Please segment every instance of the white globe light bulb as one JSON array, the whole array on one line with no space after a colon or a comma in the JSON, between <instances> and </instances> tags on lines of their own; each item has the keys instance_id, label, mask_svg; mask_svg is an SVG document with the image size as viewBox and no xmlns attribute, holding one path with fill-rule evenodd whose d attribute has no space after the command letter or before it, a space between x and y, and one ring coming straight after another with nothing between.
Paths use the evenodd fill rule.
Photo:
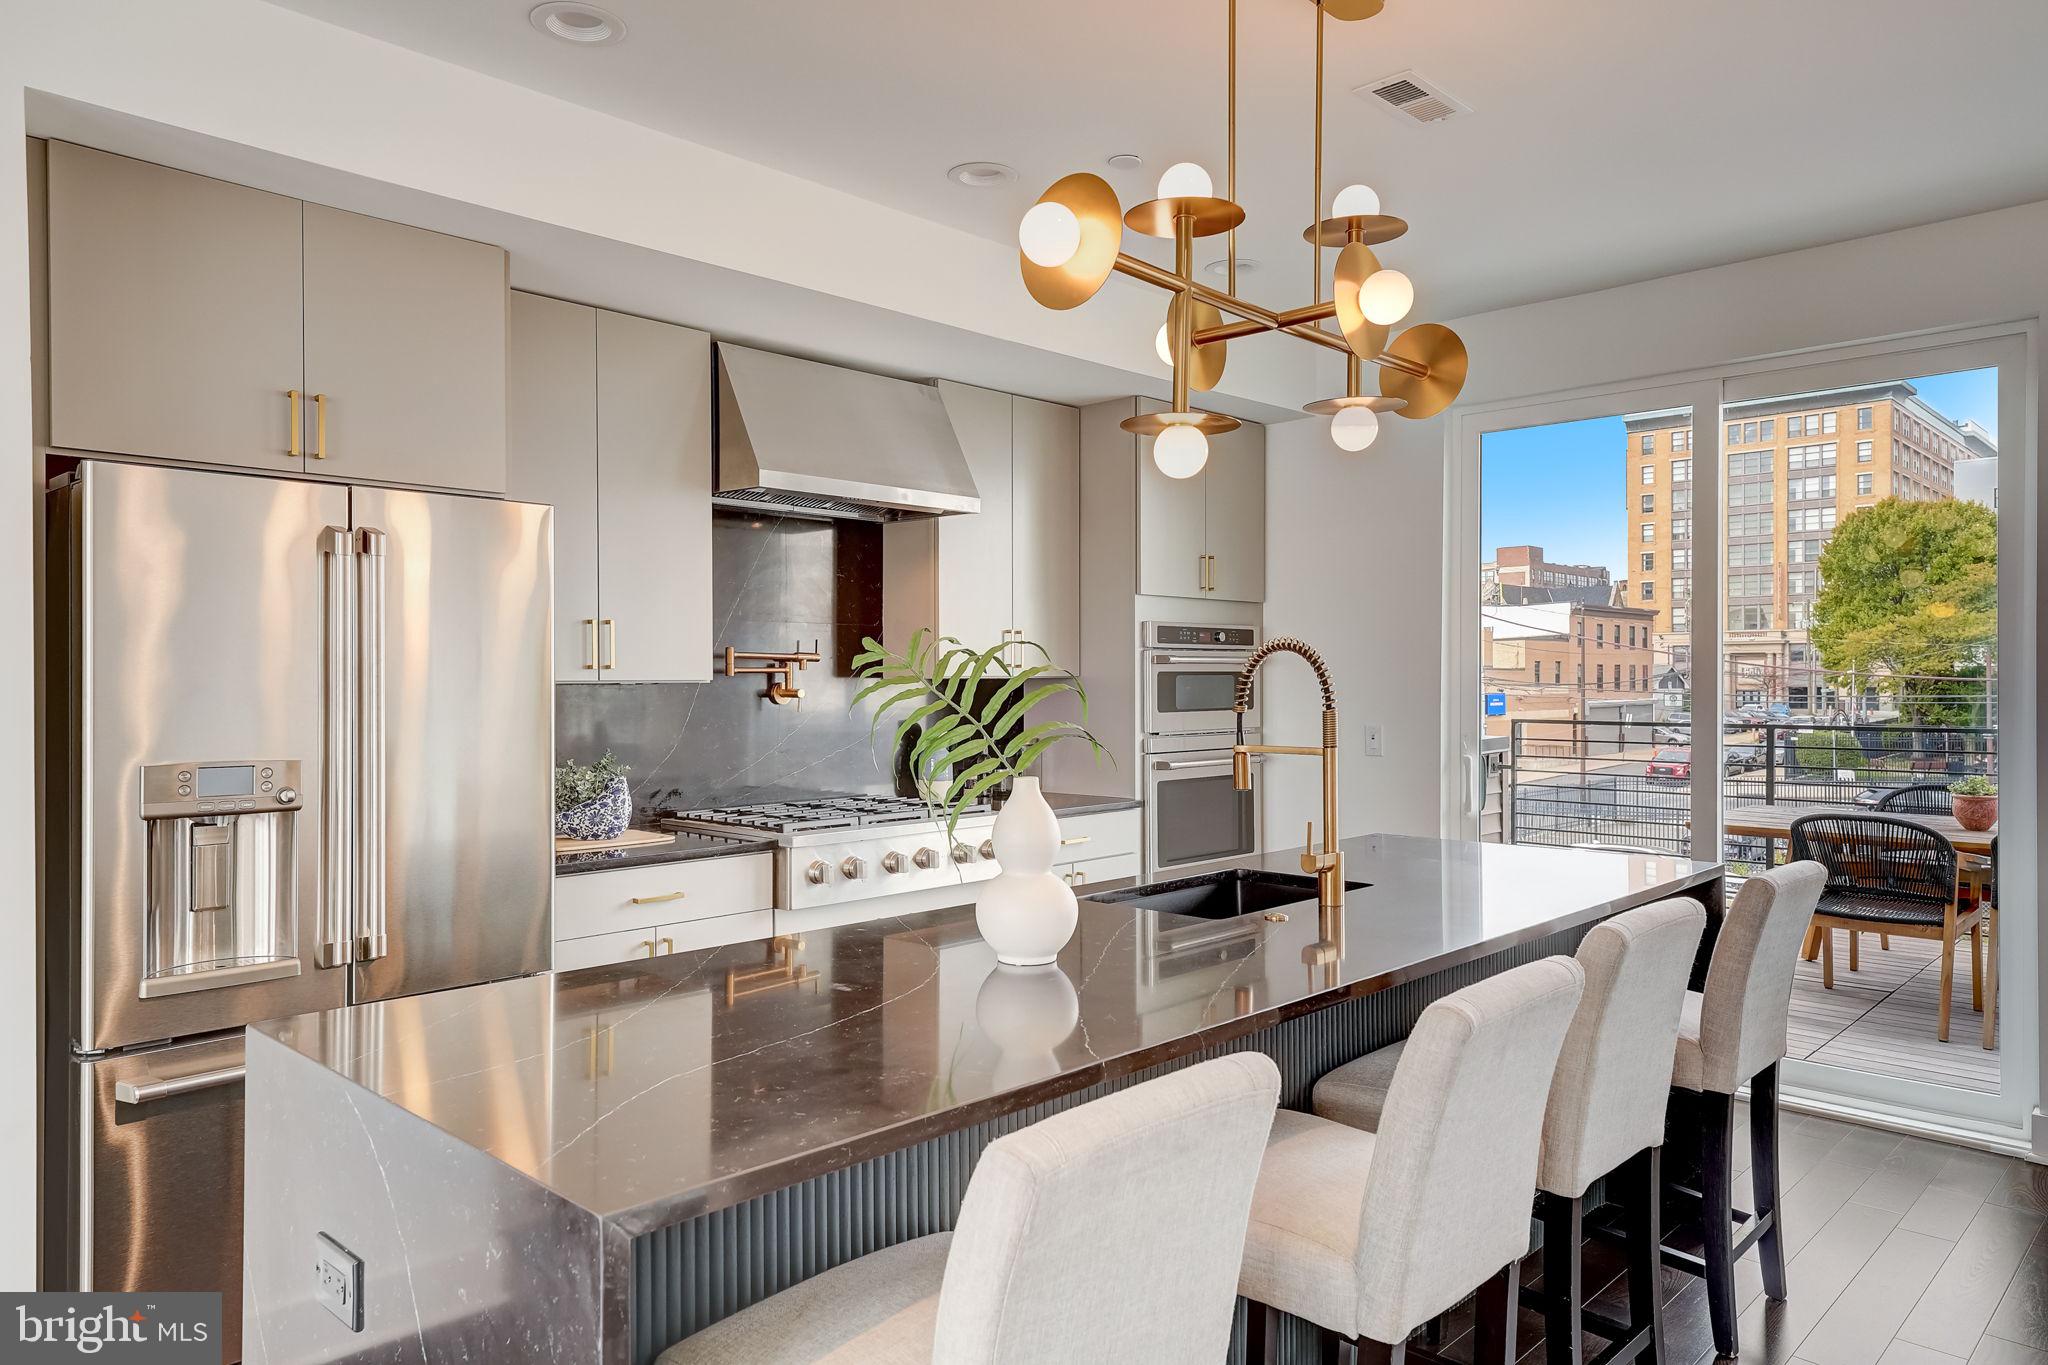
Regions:
<instances>
[{"instance_id":1,"label":"white globe light bulb","mask_svg":"<svg viewBox=\"0 0 2048 1365\"><path fill-rule=\"evenodd\" d=\"M1201 471L1208 457L1208 442L1203 432L1194 425L1173 425L1163 429L1154 442L1153 457L1158 468L1166 476L1177 479L1190 478Z\"/></svg>"},{"instance_id":2,"label":"white globe light bulb","mask_svg":"<svg viewBox=\"0 0 2048 1365\"><path fill-rule=\"evenodd\" d=\"M1155 349L1162 362L1171 368L1174 362L1168 335L1168 328L1166 324L1162 324L1155 336Z\"/></svg>"},{"instance_id":3,"label":"white globe light bulb","mask_svg":"<svg viewBox=\"0 0 2048 1365\"><path fill-rule=\"evenodd\" d=\"M1363 184L1351 184L1338 191L1333 201L1332 217L1368 217L1380 215L1380 198L1373 189Z\"/></svg>"},{"instance_id":4,"label":"white globe light bulb","mask_svg":"<svg viewBox=\"0 0 2048 1365\"><path fill-rule=\"evenodd\" d=\"M1359 301L1361 310L1370 322L1382 325L1392 325L1406 316L1413 304L1414 292L1412 281L1399 270L1381 269L1367 278L1360 290Z\"/></svg>"},{"instance_id":5,"label":"white globe light bulb","mask_svg":"<svg viewBox=\"0 0 2048 1365\"><path fill-rule=\"evenodd\" d=\"M1369 407L1355 406L1341 409L1332 417L1330 430L1333 442L1342 450L1355 453L1365 450L1372 445L1379 433L1380 425L1378 414Z\"/></svg>"},{"instance_id":6,"label":"white globe light bulb","mask_svg":"<svg viewBox=\"0 0 2048 1365\"><path fill-rule=\"evenodd\" d=\"M1157 197L1162 199L1183 198L1213 198L1213 182L1208 172L1196 162L1180 162L1169 166L1159 179Z\"/></svg>"},{"instance_id":7,"label":"white globe light bulb","mask_svg":"<svg viewBox=\"0 0 2048 1365\"><path fill-rule=\"evenodd\" d=\"M1065 265L1077 253L1081 240L1081 226L1075 213L1064 204L1048 201L1037 204L1022 216L1018 234L1020 249L1029 260L1042 267L1053 268Z\"/></svg>"}]
</instances>

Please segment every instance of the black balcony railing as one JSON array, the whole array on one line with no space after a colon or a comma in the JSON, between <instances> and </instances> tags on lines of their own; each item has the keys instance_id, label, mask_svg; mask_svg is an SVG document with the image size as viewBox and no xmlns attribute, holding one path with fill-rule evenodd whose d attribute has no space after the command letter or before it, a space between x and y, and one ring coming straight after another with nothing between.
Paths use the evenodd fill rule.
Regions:
<instances>
[{"instance_id":1,"label":"black balcony railing","mask_svg":"<svg viewBox=\"0 0 2048 1365\"><path fill-rule=\"evenodd\" d=\"M1596 844L1689 855L1692 849L1691 806L1695 752L1690 722L1526 720L1513 722L1506 750L1492 763L1489 808L1499 810L1497 837L1509 842L1569 847ZM1996 730L1986 728L1804 723L1790 719L1749 723L1730 719L1721 725L1719 754L1698 754L1699 761L1721 763L1724 811L1761 804L1874 808L1889 791L1911 785L1944 784L1974 773L1998 779ZM1769 851L1762 839L1729 836L1720 855L1738 873L1761 866Z\"/></svg>"}]
</instances>

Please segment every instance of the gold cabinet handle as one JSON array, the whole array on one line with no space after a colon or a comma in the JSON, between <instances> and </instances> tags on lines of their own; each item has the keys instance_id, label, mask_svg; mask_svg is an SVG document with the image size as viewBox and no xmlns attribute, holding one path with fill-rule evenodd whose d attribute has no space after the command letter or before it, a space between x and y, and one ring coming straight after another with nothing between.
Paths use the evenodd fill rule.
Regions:
<instances>
[{"instance_id":1,"label":"gold cabinet handle","mask_svg":"<svg viewBox=\"0 0 2048 1365\"><path fill-rule=\"evenodd\" d=\"M664 936L658 941L663 945L662 952L665 954L672 954L675 950L674 938L668 936Z\"/></svg>"},{"instance_id":2,"label":"gold cabinet handle","mask_svg":"<svg viewBox=\"0 0 2048 1365\"><path fill-rule=\"evenodd\" d=\"M656 955L656 951L658 944L657 940L651 939L641 941L637 946L646 949L645 957L651 958Z\"/></svg>"},{"instance_id":3,"label":"gold cabinet handle","mask_svg":"<svg viewBox=\"0 0 2048 1365\"><path fill-rule=\"evenodd\" d=\"M1071 846L1089 843L1092 838L1089 834L1078 836L1064 837L1059 840L1059 846Z\"/></svg>"},{"instance_id":4,"label":"gold cabinet handle","mask_svg":"<svg viewBox=\"0 0 2048 1365\"><path fill-rule=\"evenodd\" d=\"M640 905L665 903L684 899L686 895L684 891L678 890L663 894L648 896L629 897L629 904Z\"/></svg>"},{"instance_id":5,"label":"gold cabinet handle","mask_svg":"<svg viewBox=\"0 0 2048 1365\"><path fill-rule=\"evenodd\" d=\"M293 459L302 459L301 440L302 424L301 391L297 389L287 390L289 402L289 432L287 457Z\"/></svg>"},{"instance_id":6,"label":"gold cabinet handle","mask_svg":"<svg viewBox=\"0 0 2048 1365\"><path fill-rule=\"evenodd\" d=\"M617 669L617 633L615 620L611 618L602 618L601 623L606 633L605 656L601 667L605 669Z\"/></svg>"},{"instance_id":7,"label":"gold cabinet handle","mask_svg":"<svg viewBox=\"0 0 2048 1365\"><path fill-rule=\"evenodd\" d=\"M311 396L315 407L316 421L316 438L313 458L324 460L327 456L327 449L325 403L327 396L323 393L316 393Z\"/></svg>"},{"instance_id":8,"label":"gold cabinet handle","mask_svg":"<svg viewBox=\"0 0 2048 1365\"><path fill-rule=\"evenodd\" d=\"M586 643L586 660L581 666L587 670L596 670L598 666L598 623L596 618L584 618L583 623L588 632Z\"/></svg>"}]
</instances>

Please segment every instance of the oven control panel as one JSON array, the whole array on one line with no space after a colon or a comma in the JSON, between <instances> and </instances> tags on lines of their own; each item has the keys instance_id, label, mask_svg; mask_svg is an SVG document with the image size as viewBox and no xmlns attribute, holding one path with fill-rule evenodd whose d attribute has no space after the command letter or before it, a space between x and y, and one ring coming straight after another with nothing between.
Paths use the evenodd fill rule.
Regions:
<instances>
[{"instance_id":1,"label":"oven control panel","mask_svg":"<svg viewBox=\"0 0 2048 1365\"><path fill-rule=\"evenodd\" d=\"M1149 647L1188 647L1250 649L1256 644L1257 632L1253 627L1202 625L1150 622L1145 625L1146 642Z\"/></svg>"}]
</instances>

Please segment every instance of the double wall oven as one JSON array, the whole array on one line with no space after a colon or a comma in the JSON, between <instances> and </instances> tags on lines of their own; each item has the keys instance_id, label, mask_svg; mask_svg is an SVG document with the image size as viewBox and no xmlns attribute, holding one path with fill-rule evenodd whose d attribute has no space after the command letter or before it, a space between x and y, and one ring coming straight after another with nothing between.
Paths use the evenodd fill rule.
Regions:
<instances>
[{"instance_id":1,"label":"double wall oven","mask_svg":"<svg viewBox=\"0 0 2048 1365\"><path fill-rule=\"evenodd\" d=\"M1145 871L1148 879L1189 871L1214 861L1253 854L1261 849L1260 792L1262 773L1254 758L1252 791L1238 792L1232 779L1231 748L1236 736L1235 679L1258 640L1256 626L1147 622L1141 627L1140 658L1147 821ZM1247 739L1256 742L1260 732L1256 692L1245 718Z\"/></svg>"}]
</instances>

